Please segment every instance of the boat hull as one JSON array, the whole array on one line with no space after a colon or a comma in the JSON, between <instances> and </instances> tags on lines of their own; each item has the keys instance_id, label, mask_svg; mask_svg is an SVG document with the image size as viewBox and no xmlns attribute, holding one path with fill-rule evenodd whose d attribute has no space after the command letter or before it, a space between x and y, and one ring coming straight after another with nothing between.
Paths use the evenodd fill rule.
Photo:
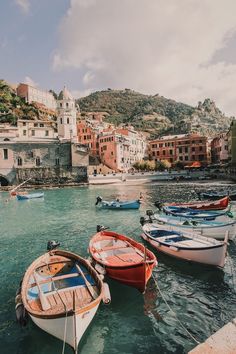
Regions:
<instances>
[{"instance_id":1,"label":"boat hull","mask_svg":"<svg viewBox=\"0 0 236 354\"><path fill-rule=\"evenodd\" d=\"M201 192L203 193L198 193L199 198L202 199L207 199L215 201L218 201L220 199L228 196L230 199L231 200L236 201L236 193L231 193L233 194L228 193L218 194L213 194L207 193Z\"/></svg>"},{"instance_id":2,"label":"boat hull","mask_svg":"<svg viewBox=\"0 0 236 354\"><path fill-rule=\"evenodd\" d=\"M26 200L33 199L42 198L44 197L44 193L35 193L33 194L22 194L24 195L17 194L16 196L18 200Z\"/></svg>"},{"instance_id":3,"label":"boat hull","mask_svg":"<svg viewBox=\"0 0 236 354\"><path fill-rule=\"evenodd\" d=\"M71 314L66 317L47 319L36 317L30 314L32 321L41 329L59 339L64 341L74 349L76 349L82 337L90 323L95 315L99 305L99 303L92 308L78 314L72 315ZM76 339L74 334L76 331Z\"/></svg>"},{"instance_id":4,"label":"boat hull","mask_svg":"<svg viewBox=\"0 0 236 354\"><path fill-rule=\"evenodd\" d=\"M175 203L167 204L170 206L189 207L188 208L199 210L223 210L227 208L229 203L229 197L224 197L224 198L209 202L200 202L182 203Z\"/></svg>"},{"instance_id":5,"label":"boat hull","mask_svg":"<svg viewBox=\"0 0 236 354\"><path fill-rule=\"evenodd\" d=\"M236 222L226 223L225 226L222 222L222 225L218 226L214 225L212 226L205 224L201 225L200 226L201 222L199 222L199 226L195 226L186 224L184 225L184 221L180 219L176 224L174 218L157 217L156 221L162 223L164 222L166 228L170 230L178 230L188 232L196 232L202 235L202 236L214 238L220 240L224 240L225 234L227 232L229 232L229 239L233 239L236 235Z\"/></svg>"},{"instance_id":6,"label":"boat hull","mask_svg":"<svg viewBox=\"0 0 236 354\"><path fill-rule=\"evenodd\" d=\"M140 236L146 241L159 251L164 253L170 256L184 260L202 264L224 268L226 250L227 248L227 244L223 244L219 246L213 248L211 247L203 249L204 248L198 249L182 249L164 245L159 242L152 239L145 233Z\"/></svg>"},{"instance_id":7,"label":"boat hull","mask_svg":"<svg viewBox=\"0 0 236 354\"><path fill-rule=\"evenodd\" d=\"M110 278L128 286L134 287L142 293L145 291L147 282L148 282L152 274L152 271L156 264L154 263L152 264L142 264L137 266L129 267L113 267L105 266L106 275L110 277ZM103 266L100 262L95 262L102 266Z\"/></svg>"},{"instance_id":8,"label":"boat hull","mask_svg":"<svg viewBox=\"0 0 236 354\"><path fill-rule=\"evenodd\" d=\"M101 208L104 209L120 210L135 209L139 209L140 207L140 202L136 201L130 202L119 202L115 201L111 202L107 202L103 201L101 204Z\"/></svg>"}]
</instances>

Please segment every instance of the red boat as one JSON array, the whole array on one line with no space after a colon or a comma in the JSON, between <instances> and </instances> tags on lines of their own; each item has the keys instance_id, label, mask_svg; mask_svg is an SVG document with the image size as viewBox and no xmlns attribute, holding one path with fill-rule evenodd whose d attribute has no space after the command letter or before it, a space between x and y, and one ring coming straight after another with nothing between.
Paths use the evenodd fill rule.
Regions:
<instances>
[{"instance_id":1,"label":"red boat","mask_svg":"<svg viewBox=\"0 0 236 354\"><path fill-rule=\"evenodd\" d=\"M227 196L223 198L216 201L211 201L205 202L201 201L186 203L173 203L167 205L169 206L176 206L185 207L193 209L206 210L222 210L227 208L229 203L229 197Z\"/></svg>"},{"instance_id":2,"label":"red boat","mask_svg":"<svg viewBox=\"0 0 236 354\"><path fill-rule=\"evenodd\" d=\"M146 290L146 285L152 274L153 268L157 265L157 261L155 255L141 244L126 236L110 231L106 230L103 228L98 228L96 233L92 238L89 244L89 250L92 257L95 268L97 271L102 273L102 271L111 278L125 284L136 288L142 293Z\"/></svg>"}]
</instances>

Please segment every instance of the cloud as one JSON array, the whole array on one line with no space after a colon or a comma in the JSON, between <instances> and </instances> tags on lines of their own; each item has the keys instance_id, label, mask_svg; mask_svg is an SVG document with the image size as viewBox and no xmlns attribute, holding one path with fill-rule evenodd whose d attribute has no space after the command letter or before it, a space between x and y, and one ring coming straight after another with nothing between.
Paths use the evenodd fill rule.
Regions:
<instances>
[{"instance_id":1,"label":"cloud","mask_svg":"<svg viewBox=\"0 0 236 354\"><path fill-rule=\"evenodd\" d=\"M236 65L226 58L220 62L214 62L212 58L216 52L225 47L229 40L236 32L236 23L235 18L236 4L234 0L221 1L175 0L118 0L71 0L69 8L61 23L59 34L59 44L55 51L53 62L53 70L60 71L70 68L81 71L83 75L82 86L82 90L97 88L131 88L145 93L154 94L158 93L167 97L191 104L196 105L198 101L208 97L215 99L218 106L229 114L236 114L235 96L236 88Z\"/></svg>"},{"instance_id":2,"label":"cloud","mask_svg":"<svg viewBox=\"0 0 236 354\"><path fill-rule=\"evenodd\" d=\"M33 87L37 87L38 86L38 82L37 84L33 79L28 76L26 76L24 80L24 84L25 83Z\"/></svg>"},{"instance_id":3,"label":"cloud","mask_svg":"<svg viewBox=\"0 0 236 354\"><path fill-rule=\"evenodd\" d=\"M30 6L30 0L15 0L15 3L19 6L23 13L27 14L28 12L29 14Z\"/></svg>"}]
</instances>

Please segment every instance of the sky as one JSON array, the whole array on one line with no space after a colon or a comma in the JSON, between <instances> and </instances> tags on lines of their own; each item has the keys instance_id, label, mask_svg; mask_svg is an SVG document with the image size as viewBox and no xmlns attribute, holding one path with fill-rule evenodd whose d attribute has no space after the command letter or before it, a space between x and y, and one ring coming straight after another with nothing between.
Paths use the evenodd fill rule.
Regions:
<instances>
[{"instance_id":1,"label":"sky","mask_svg":"<svg viewBox=\"0 0 236 354\"><path fill-rule=\"evenodd\" d=\"M76 98L87 95L91 92L108 88L117 89L129 88L139 92L154 95L156 94L195 106L206 98L211 98L222 111L228 115L236 115L236 0L83 0L0 0L0 77L11 83L25 82L43 89L52 89L58 92L66 85Z\"/></svg>"}]
</instances>

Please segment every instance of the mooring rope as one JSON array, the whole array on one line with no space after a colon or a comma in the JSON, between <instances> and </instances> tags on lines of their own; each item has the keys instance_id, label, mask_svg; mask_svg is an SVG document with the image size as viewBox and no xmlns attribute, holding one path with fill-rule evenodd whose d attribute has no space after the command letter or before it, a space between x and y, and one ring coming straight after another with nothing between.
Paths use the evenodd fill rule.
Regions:
<instances>
[{"instance_id":1,"label":"mooring rope","mask_svg":"<svg viewBox=\"0 0 236 354\"><path fill-rule=\"evenodd\" d=\"M162 298L166 305L169 309L174 315L176 319L179 323L181 326L185 331L192 339L196 344L200 344L200 343L189 331L184 325L178 318L176 314L173 309L172 309L168 303L159 287L158 283L153 274L152 277L159 292Z\"/></svg>"}]
</instances>

